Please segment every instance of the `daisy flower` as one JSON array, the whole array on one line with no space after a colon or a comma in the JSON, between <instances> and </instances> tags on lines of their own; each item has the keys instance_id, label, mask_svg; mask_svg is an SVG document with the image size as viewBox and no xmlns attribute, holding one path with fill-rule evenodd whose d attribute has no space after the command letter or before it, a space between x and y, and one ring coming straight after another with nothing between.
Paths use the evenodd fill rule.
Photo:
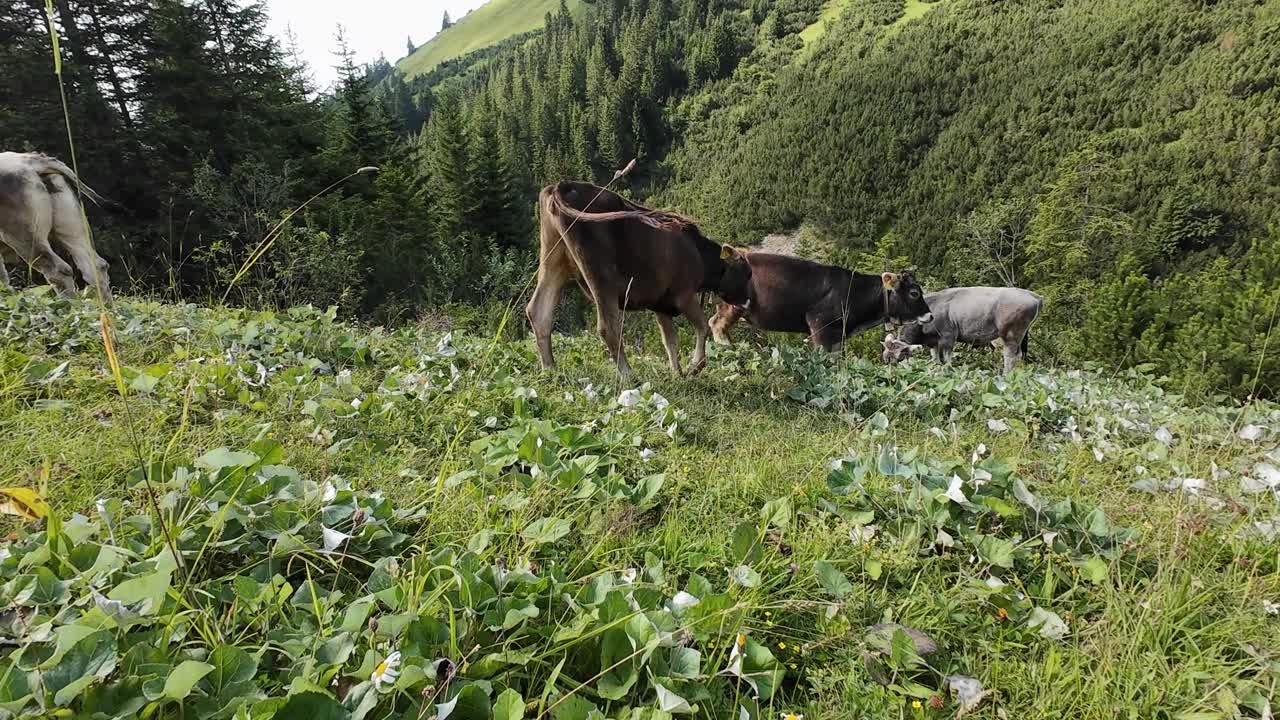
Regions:
<instances>
[{"instance_id":1,"label":"daisy flower","mask_svg":"<svg viewBox=\"0 0 1280 720\"><path fill-rule=\"evenodd\" d=\"M380 689L384 683L389 684L393 684L399 676L399 668L401 660L401 654L398 650L390 654L386 659L376 666L371 676L371 680L375 685L376 688Z\"/></svg>"}]
</instances>

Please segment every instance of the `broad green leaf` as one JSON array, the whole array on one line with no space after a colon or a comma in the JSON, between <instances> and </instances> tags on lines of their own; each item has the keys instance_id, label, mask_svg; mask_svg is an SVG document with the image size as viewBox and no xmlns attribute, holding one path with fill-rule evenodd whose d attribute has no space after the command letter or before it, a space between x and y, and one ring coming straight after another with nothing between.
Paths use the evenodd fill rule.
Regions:
<instances>
[{"instance_id":1,"label":"broad green leaf","mask_svg":"<svg viewBox=\"0 0 1280 720\"><path fill-rule=\"evenodd\" d=\"M572 528L572 523L566 519L544 517L532 523L523 530L522 536L525 540L534 544L544 544L556 542L568 535Z\"/></svg>"},{"instance_id":2,"label":"broad green leaf","mask_svg":"<svg viewBox=\"0 0 1280 720\"><path fill-rule=\"evenodd\" d=\"M763 507L760 514L763 527L773 526L783 531L789 527L793 516L793 506L790 498L784 497L769 501Z\"/></svg>"},{"instance_id":3,"label":"broad green leaf","mask_svg":"<svg viewBox=\"0 0 1280 720\"><path fill-rule=\"evenodd\" d=\"M579 694L575 694L560 701L550 713L555 720L589 720L590 715L597 710L596 706Z\"/></svg>"},{"instance_id":4,"label":"broad green leaf","mask_svg":"<svg viewBox=\"0 0 1280 720\"><path fill-rule=\"evenodd\" d=\"M480 686L474 684L463 687L459 694L447 703L437 705L437 720L490 720L491 706L488 696Z\"/></svg>"},{"instance_id":5,"label":"broad green leaf","mask_svg":"<svg viewBox=\"0 0 1280 720\"><path fill-rule=\"evenodd\" d=\"M507 689L498 695L494 704L494 713L493 720L523 720L525 712L525 703L520 693L513 689Z\"/></svg>"},{"instance_id":6,"label":"broad green leaf","mask_svg":"<svg viewBox=\"0 0 1280 720\"><path fill-rule=\"evenodd\" d=\"M1091 557L1086 561L1078 563L1075 566L1079 569L1081 576L1090 583L1097 584L1104 582L1108 574L1108 567L1105 561L1097 557Z\"/></svg>"},{"instance_id":7,"label":"broad green leaf","mask_svg":"<svg viewBox=\"0 0 1280 720\"><path fill-rule=\"evenodd\" d=\"M646 477L639 481L636 486L631 495L632 502L639 507L645 508L652 504L663 486L665 482L665 474L654 474Z\"/></svg>"},{"instance_id":8,"label":"broad green leaf","mask_svg":"<svg viewBox=\"0 0 1280 720\"><path fill-rule=\"evenodd\" d=\"M1013 491L1016 499L1037 513L1043 512L1043 505L1039 499L1032 493L1021 479L1018 478L1013 481Z\"/></svg>"},{"instance_id":9,"label":"broad green leaf","mask_svg":"<svg viewBox=\"0 0 1280 720\"><path fill-rule=\"evenodd\" d=\"M701 675L701 653L696 649L684 647L672 648L669 668L672 676L687 679L695 679Z\"/></svg>"},{"instance_id":10,"label":"broad green leaf","mask_svg":"<svg viewBox=\"0 0 1280 720\"><path fill-rule=\"evenodd\" d=\"M143 615L154 614L160 607L171 583L171 572L167 570L158 570L126 581L116 586L107 596L110 600L116 600L131 605L146 603L140 610Z\"/></svg>"},{"instance_id":11,"label":"broad green leaf","mask_svg":"<svg viewBox=\"0 0 1280 720\"><path fill-rule=\"evenodd\" d=\"M473 535L467 542L467 549L471 552L477 555L481 555L487 549L491 542L494 535L493 529L489 528L484 528Z\"/></svg>"},{"instance_id":12,"label":"broad green leaf","mask_svg":"<svg viewBox=\"0 0 1280 720\"><path fill-rule=\"evenodd\" d=\"M867 560L865 564L865 573L873 580L877 580L881 577L882 571L882 563L878 560Z\"/></svg>"},{"instance_id":13,"label":"broad green leaf","mask_svg":"<svg viewBox=\"0 0 1280 720\"><path fill-rule=\"evenodd\" d=\"M259 457L253 453L232 451L225 447L209 451L195 461L196 466L216 471L228 467L241 467L248 468L259 462Z\"/></svg>"},{"instance_id":14,"label":"broad green leaf","mask_svg":"<svg viewBox=\"0 0 1280 720\"><path fill-rule=\"evenodd\" d=\"M213 665L192 660L185 660L171 671L165 682L164 689L165 696L176 701L182 701L188 696L196 683L215 669Z\"/></svg>"},{"instance_id":15,"label":"broad green leaf","mask_svg":"<svg viewBox=\"0 0 1280 720\"><path fill-rule=\"evenodd\" d=\"M745 565L741 565L730 570L730 578L739 585L746 588L753 588L758 586L761 582L761 578L759 574L749 566Z\"/></svg>"},{"instance_id":16,"label":"broad green leaf","mask_svg":"<svg viewBox=\"0 0 1280 720\"><path fill-rule=\"evenodd\" d=\"M308 691L294 694L270 716L273 720L349 720L349 713L340 703L323 693L316 691ZM255 704L251 717L259 717L269 715L258 710L259 704Z\"/></svg>"},{"instance_id":17,"label":"broad green leaf","mask_svg":"<svg viewBox=\"0 0 1280 720\"><path fill-rule=\"evenodd\" d=\"M821 585L825 591L838 599L842 599L847 596L853 591L853 587L844 574L828 561L820 560L814 563L814 569Z\"/></svg>"},{"instance_id":18,"label":"broad green leaf","mask_svg":"<svg viewBox=\"0 0 1280 720\"><path fill-rule=\"evenodd\" d=\"M998 537L986 535L977 535L975 544L978 556L985 562L996 567L1007 568L1012 568L1014 559L1014 546L1012 542Z\"/></svg>"},{"instance_id":19,"label":"broad green leaf","mask_svg":"<svg viewBox=\"0 0 1280 720\"><path fill-rule=\"evenodd\" d=\"M731 558L738 564L751 564L760 560L763 555L763 550L759 542L760 532L758 527L753 522L747 521L738 525L733 532L731 544Z\"/></svg>"},{"instance_id":20,"label":"broad green leaf","mask_svg":"<svg viewBox=\"0 0 1280 720\"><path fill-rule=\"evenodd\" d=\"M67 706L82 692L99 679L107 677L115 668L118 660L114 635L110 631L101 630L85 635L72 644L55 664L42 674L42 680L45 690L53 692L55 705Z\"/></svg>"},{"instance_id":21,"label":"broad green leaf","mask_svg":"<svg viewBox=\"0 0 1280 720\"><path fill-rule=\"evenodd\" d=\"M1102 538L1111 534L1111 527L1104 511L1100 508L1095 508L1089 514L1086 519L1087 530L1091 536Z\"/></svg>"},{"instance_id":22,"label":"broad green leaf","mask_svg":"<svg viewBox=\"0 0 1280 720\"><path fill-rule=\"evenodd\" d=\"M658 706L660 710L674 714L693 714L694 711L686 699L669 689L662 682L655 682L654 687L657 693Z\"/></svg>"}]
</instances>

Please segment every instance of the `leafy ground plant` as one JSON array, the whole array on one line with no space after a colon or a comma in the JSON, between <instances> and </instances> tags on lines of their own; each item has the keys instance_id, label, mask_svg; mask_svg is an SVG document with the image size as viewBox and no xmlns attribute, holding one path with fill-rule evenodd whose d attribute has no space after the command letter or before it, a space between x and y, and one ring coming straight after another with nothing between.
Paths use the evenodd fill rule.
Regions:
<instances>
[{"instance_id":1,"label":"leafy ground plant","mask_svg":"<svg viewBox=\"0 0 1280 720\"><path fill-rule=\"evenodd\" d=\"M1011 377L914 361L895 368L823 357L791 345L718 349L704 379L670 380L659 357L636 353L649 386L619 387L593 338L565 339L561 372L540 375L528 343L350 326L315 308L263 314L121 300L116 327L129 404L122 404L102 363L95 307L33 291L0 297L0 484L8 507L31 510L6 526L0 568L0 716L315 718L605 718L952 717L1267 717L1274 705L1280 628L1277 620L1277 409L1264 403L1192 407L1141 370L1119 376L1030 368Z\"/></svg>"}]
</instances>

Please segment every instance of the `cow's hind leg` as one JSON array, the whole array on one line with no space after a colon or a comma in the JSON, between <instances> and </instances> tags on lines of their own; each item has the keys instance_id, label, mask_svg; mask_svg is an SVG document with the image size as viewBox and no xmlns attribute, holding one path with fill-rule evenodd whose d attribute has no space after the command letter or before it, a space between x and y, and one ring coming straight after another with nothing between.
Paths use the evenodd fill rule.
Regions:
<instances>
[{"instance_id":1,"label":"cow's hind leg","mask_svg":"<svg viewBox=\"0 0 1280 720\"><path fill-rule=\"evenodd\" d=\"M47 181L51 189L50 195L52 214L51 238L66 252L87 283L95 287L101 300L109 304L112 299L109 281L109 265L93 249L81 208L72 189L62 177L56 176Z\"/></svg>"},{"instance_id":2,"label":"cow's hind leg","mask_svg":"<svg viewBox=\"0 0 1280 720\"><path fill-rule=\"evenodd\" d=\"M673 373L677 375L681 374L679 351L679 340L673 316L659 312L655 313L661 334L664 347Z\"/></svg>"},{"instance_id":3,"label":"cow's hind leg","mask_svg":"<svg viewBox=\"0 0 1280 720\"><path fill-rule=\"evenodd\" d=\"M10 259L11 252L2 235L0 237L0 290L6 290L12 288L9 275L6 267L6 263L19 261L16 254Z\"/></svg>"},{"instance_id":4,"label":"cow's hind leg","mask_svg":"<svg viewBox=\"0 0 1280 720\"><path fill-rule=\"evenodd\" d=\"M568 272L566 268L556 264L544 263L539 269L537 286L526 308L526 314L534 333L542 368L546 370L555 367L551 338L555 313Z\"/></svg>"},{"instance_id":5,"label":"cow's hind leg","mask_svg":"<svg viewBox=\"0 0 1280 720\"><path fill-rule=\"evenodd\" d=\"M597 331L605 344L609 355L615 361L620 377L629 378L633 375L626 358L623 340L623 311L620 299L622 293L609 291L613 284L600 274L590 271L591 261L579 262L582 274L596 307L597 317Z\"/></svg>"},{"instance_id":6,"label":"cow's hind leg","mask_svg":"<svg viewBox=\"0 0 1280 720\"><path fill-rule=\"evenodd\" d=\"M710 322L710 328L715 342L722 344L731 344L732 340L728 332L733 325L744 315L746 309L727 303L718 304L717 310Z\"/></svg>"},{"instance_id":7,"label":"cow's hind leg","mask_svg":"<svg viewBox=\"0 0 1280 720\"><path fill-rule=\"evenodd\" d=\"M701 304L698 300L696 295L691 294L682 301L679 308L692 325L695 333L695 348L687 374L690 378L698 374L706 367L706 341L712 330L707 320Z\"/></svg>"},{"instance_id":8,"label":"cow's hind leg","mask_svg":"<svg viewBox=\"0 0 1280 720\"><path fill-rule=\"evenodd\" d=\"M1003 352L1003 368L1004 374L1008 374L1012 372L1018 362L1023 356L1023 340L1014 336L1004 337Z\"/></svg>"},{"instance_id":9,"label":"cow's hind leg","mask_svg":"<svg viewBox=\"0 0 1280 720\"><path fill-rule=\"evenodd\" d=\"M52 209L49 196L43 183L32 182L22 192L20 209L3 219L3 230L10 247L22 261L39 271L62 297L73 297L76 292L72 268L55 253L49 243L52 226Z\"/></svg>"}]
</instances>

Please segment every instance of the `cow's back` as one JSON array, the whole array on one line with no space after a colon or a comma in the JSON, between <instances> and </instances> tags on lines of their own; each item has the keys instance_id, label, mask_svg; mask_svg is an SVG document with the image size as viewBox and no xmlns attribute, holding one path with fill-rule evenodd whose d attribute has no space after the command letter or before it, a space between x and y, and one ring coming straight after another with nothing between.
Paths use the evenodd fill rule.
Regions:
<instances>
[{"instance_id":1,"label":"cow's back","mask_svg":"<svg viewBox=\"0 0 1280 720\"><path fill-rule=\"evenodd\" d=\"M750 321L763 330L786 332L809 332L806 316L828 301L839 285L840 292L848 292L852 276L848 271L792 256L755 252L746 255L752 268Z\"/></svg>"},{"instance_id":2,"label":"cow's back","mask_svg":"<svg viewBox=\"0 0 1280 720\"><path fill-rule=\"evenodd\" d=\"M961 341L974 344L990 342L1019 325L1023 325L1022 330L1034 319L1042 303L1041 296L1026 290L1009 287L958 287L931 293L925 297L935 317L934 324L939 331L950 330Z\"/></svg>"},{"instance_id":3,"label":"cow's back","mask_svg":"<svg viewBox=\"0 0 1280 720\"><path fill-rule=\"evenodd\" d=\"M695 228L675 225L670 229L655 228L631 218L596 221L575 221L569 217L552 217L544 200L543 205L543 243L559 241L561 231L573 257L575 275L590 274L601 280L600 284L616 289L618 305L631 309L651 309L668 314L677 314L678 298L698 290L703 283L705 271L705 255L718 256L719 246L701 238ZM615 193L587 183L563 182L543 189L543 195L556 194L572 209L593 214L648 210ZM547 229L547 222L552 224L551 233Z\"/></svg>"}]
</instances>

